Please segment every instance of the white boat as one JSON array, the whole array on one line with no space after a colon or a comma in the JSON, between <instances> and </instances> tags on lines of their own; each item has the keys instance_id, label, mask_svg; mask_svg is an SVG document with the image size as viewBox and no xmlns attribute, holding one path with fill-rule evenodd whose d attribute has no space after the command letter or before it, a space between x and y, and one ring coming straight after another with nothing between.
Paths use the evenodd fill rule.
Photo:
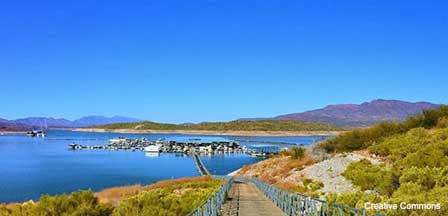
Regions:
<instances>
[{"instance_id":1,"label":"white boat","mask_svg":"<svg viewBox=\"0 0 448 216\"><path fill-rule=\"evenodd\" d=\"M157 145L151 145L144 148L145 153L146 152L157 152L157 154L160 150L159 146Z\"/></svg>"},{"instance_id":2,"label":"white boat","mask_svg":"<svg viewBox=\"0 0 448 216\"><path fill-rule=\"evenodd\" d=\"M113 138L109 140L109 144L118 144L122 143L126 141L126 138L124 137L116 137L118 138Z\"/></svg>"},{"instance_id":3,"label":"white boat","mask_svg":"<svg viewBox=\"0 0 448 216\"><path fill-rule=\"evenodd\" d=\"M39 132L41 133L37 133L37 137L42 137L42 138L46 136L45 132L43 131Z\"/></svg>"},{"instance_id":4,"label":"white boat","mask_svg":"<svg viewBox=\"0 0 448 216\"><path fill-rule=\"evenodd\" d=\"M40 131L35 130L27 132L27 136L34 137L42 137L42 138L46 136L45 131L40 130L42 131Z\"/></svg>"}]
</instances>

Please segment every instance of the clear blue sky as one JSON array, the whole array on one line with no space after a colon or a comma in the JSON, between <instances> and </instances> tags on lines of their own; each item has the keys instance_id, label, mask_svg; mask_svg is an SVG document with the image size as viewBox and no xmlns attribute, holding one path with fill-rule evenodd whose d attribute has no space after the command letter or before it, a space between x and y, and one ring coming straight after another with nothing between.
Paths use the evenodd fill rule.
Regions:
<instances>
[{"instance_id":1,"label":"clear blue sky","mask_svg":"<svg viewBox=\"0 0 448 216\"><path fill-rule=\"evenodd\" d=\"M448 1L416 1L364 0L328 1L314 0L270 1L251 0L145 1L98 1L86 0L22 1L4 1L0 8L0 70L1 76L0 117L10 119L31 116L51 116L72 119L91 114L128 116L163 122L225 121L243 117L262 117L307 110L337 103L358 103L378 98L448 103Z\"/></svg>"}]
</instances>

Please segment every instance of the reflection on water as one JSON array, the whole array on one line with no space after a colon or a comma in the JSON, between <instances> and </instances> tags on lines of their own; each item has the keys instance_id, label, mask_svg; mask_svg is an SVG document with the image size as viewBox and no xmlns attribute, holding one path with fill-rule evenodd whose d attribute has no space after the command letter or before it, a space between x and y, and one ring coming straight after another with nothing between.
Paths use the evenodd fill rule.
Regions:
<instances>
[{"instance_id":1,"label":"reflection on water","mask_svg":"<svg viewBox=\"0 0 448 216\"><path fill-rule=\"evenodd\" d=\"M145 152L145 156L151 158L160 156L159 155L159 153L157 152Z\"/></svg>"}]
</instances>

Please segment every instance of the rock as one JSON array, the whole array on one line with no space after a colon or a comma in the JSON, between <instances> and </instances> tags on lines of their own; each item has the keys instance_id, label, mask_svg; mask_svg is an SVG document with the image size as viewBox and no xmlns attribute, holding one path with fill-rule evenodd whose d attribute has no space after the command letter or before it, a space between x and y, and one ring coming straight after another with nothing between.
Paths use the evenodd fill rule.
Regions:
<instances>
[{"instance_id":1,"label":"rock","mask_svg":"<svg viewBox=\"0 0 448 216\"><path fill-rule=\"evenodd\" d=\"M323 182L324 187L320 189L321 192L328 193L339 193L343 192L354 191L355 189L349 180L342 176L342 174L351 163L358 161L362 159L367 159L376 164L381 162L378 160L372 159L365 156L353 153L347 154L341 154L334 157L309 166L299 172L306 178L309 178L315 181Z\"/></svg>"}]
</instances>

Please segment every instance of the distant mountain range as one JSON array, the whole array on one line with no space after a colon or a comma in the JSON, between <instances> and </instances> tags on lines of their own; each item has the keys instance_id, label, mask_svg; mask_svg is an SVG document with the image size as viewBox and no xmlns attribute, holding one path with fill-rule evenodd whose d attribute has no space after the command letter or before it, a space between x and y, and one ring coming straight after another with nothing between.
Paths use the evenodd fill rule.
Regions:
<instances>
[{"instance_id":1,"label":"distant mountain range","mask_svg":"<svg viewBox=\"0 0 448 216\"><path fill-rule=\"evenodd\" d=\"M32 129L32 126L26 125L19 123L18 123L14 121L10 121L5 119L1 119L0 117L0 131L23 131Z\"/></svg>"},{"instance_id":2,"label":"distant mountain range","mask_svg":"<svg viewBox=\"0 0 448 216\"><path fill-rule=\"evenodd\" d=\"M440 105L427 102L411 102L396 100L390 100L378 99L370 102L366 102L361 104L347 104L329 105L323 108L299 113L295 113L266 118L247 118L238 120L245 121L270 120L290 120L310 122L321 122L330 124L335 126L346 127L366 127L382 121L401 121L411 115L420 113L424 110L438 107ZM63 118L55 119L57 118L34 117L12 120L0 119L0 131L18 131L29 130L34 128L38 129L42 127L55 128L64 128L85 127L109 124L118 123L130 123L143 121L138 119L119 116L110 117L98 116L88 116L72 121ZM186 126L192 123L185 123Z\"/></svg>"},{"instance_id":3,"label":"distant mountain range","mask_svg":"<svg viewBox=\"0 0 448 216\"><path fill-rule=\"evenodd\" d=\"M0 119L0 130L7 131L20 131L29 130L34 128L38 129L43 128L67 128L84 127L100 125L118 123L129 123L143 121L138 119L120 116L107 117L101 116L88 116L72 121L61 118L34 117L25 118L13 120Z\"/></svg>"},{"instance_id":4,"label":"distant mountain range","mask_svg":"<svg viewBox=\"0 0 448 216\"><path fill-rule=\"evenodd\" d=\"M323 122L342 127L363 127L372 125L382 121L402 121L408 117L408 116L420 113L424 110L438 107L440 105L427 102L415 102L417 103L397 100L390 100L378 99L370 102L366 102L361 104L348 104L330 105L320 109L308 111L300 113L295 113L277 116L270 119L287 120L292 120L316 122Z\"/></svg>"}]
</instances>

